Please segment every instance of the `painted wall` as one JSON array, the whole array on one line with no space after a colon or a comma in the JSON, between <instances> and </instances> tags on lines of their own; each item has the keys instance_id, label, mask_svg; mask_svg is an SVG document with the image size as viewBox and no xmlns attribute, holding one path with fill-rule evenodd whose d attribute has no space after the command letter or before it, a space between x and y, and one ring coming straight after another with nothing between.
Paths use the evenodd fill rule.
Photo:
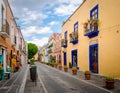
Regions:
<instances>
[{"instance_id":1,"label":"painted wall","mask_svg":"<svg viewBox=\"0 0 120 93\"><path fill-rule=\"evenodd\" d=\"M45 45L45 62L48 63L48 45L49 44Z\"/></svg>"},{"instance_id":2,"label":"painted wall","mask_svg":"<svg viewBox=\"0 0 120 93\"><path fill-rule=\"evenodd\" d=\"M111 0L86 0L69 18L66 22L62 27L62 39L64 36L64 32L67 31L68 31L68 38L67 36L68 41L68 47L66 48L62 48L62 51L64 51L67 53L67 63L71 62L71 51L75 49L78 49L78 65L80 69L81 70L86 71L84 70L89 70L89 48L90 42L92 42L97 41L99 46L98 49L98 58L99 74L107 76L110 76L120 78L120 72L119 74L120 68L120 47L119 49L120 43L120 22L119 15L120 17L120 12L118 12L120 9L120 0L115 1ZM84 36L84 32L83 23L90 19L90 11L93 7L97 5L97 3L99 7L98 9L99 29L98 27L99 32L98 36L91 38L86 37L88 36ZM69 35L74 29L74 25L78 20L78 35L79 33L78 41L79 39L78 44L74 45L70 43L69 42L70 40ZM62 53L62 62L63 60L63 52Z\"/></svg>"}]
</instances>

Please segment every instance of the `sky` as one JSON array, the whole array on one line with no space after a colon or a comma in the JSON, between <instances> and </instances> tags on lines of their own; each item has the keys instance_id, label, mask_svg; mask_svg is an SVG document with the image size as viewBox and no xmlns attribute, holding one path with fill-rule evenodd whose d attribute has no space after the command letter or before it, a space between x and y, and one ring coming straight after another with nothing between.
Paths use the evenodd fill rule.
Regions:
<instances>
[{"instance_id":1,"label":"sky","mask_svg":"<svg viewBox=\"0 0 120 93\"><path fill-rule=\"evenodd\" d=\"M61 33L62 29L61 27L63 22L63 21L67 20L72 13L77 9L82 2L83 0L49 0L8 0L9 2L14 15L14 17L16 17L18 18L17 22L18 26L20 26L23 36L25 40L25 41L33 43L37 45L38 46L42 46L48 42L49 38L52 34L58 32L56 33Z\"/></svg>"}]
</instances>

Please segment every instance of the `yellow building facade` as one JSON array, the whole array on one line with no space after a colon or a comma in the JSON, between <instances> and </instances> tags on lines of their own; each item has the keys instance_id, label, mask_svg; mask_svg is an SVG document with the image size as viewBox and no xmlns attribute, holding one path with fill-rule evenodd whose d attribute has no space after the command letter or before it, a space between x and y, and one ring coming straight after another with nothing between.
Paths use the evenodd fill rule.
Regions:
<instances>
[{"instance_id":1,"label":"yellow building facade","mask_svg":"<svg viewBox=\"0 0 120 93\"><path fill-rule=\"evenodd\" d=\"M120 78L120 46L120 20L119 18L120 14L119 9L120 11L120 0L112 1L114 0L84 0L83 2L71 16L63 23L62 28L62 59L63 65L69 65L69 63L72 63L73 67L74 66L80 67L78 68L83 71L88 70L92 71L91 72L106 76L112 76L110 77Z\"/></svg>"}]
</instances>

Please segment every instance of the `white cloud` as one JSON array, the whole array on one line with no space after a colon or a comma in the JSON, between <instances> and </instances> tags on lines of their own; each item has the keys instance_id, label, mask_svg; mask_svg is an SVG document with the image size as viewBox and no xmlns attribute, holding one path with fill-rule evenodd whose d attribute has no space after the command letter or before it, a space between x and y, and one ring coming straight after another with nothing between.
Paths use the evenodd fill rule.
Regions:
<instances>
[{"instance_id":1,"label":"white cloud","mask_svg":"<svg viewBox=\"0 0 120 93\"><path fill-rule=\"evenodd\" d=\"M76 9L80 4L81 2L82 4L82 0L59 0L60 4L61 3L58 7L54 8L54 13L57 15L62 16L71 15Z\"/></svg>"},{"instance_id":2,"label":"white cloud","mask_svg":"<svg viewBox=\"0 0 120 93\"><path fill-rule=\"evenodd\" d=\"M41 12L40 13L36 11L32 11L27 8L23 8L22 12L23 10L23 13L20 19L22 21L24 25L27 24L27 25L30 24L34 24L32 23L37 24L43 23L41 22L48 17L46 16L48 15L46 15Z\"/></svg>"},{"instance_id":3,"label":"white cloud","mask_svg":"<svg viewBox=\"0 0 120 93\"><path fill-rule=\"evenodd\" d=\"M60 29L61 24L64 19L72 14L82 1L83 0L54 0L54 3L53 0L9 0L11 7L15 16L19 18L18 22L22 29L22 31L24 38L31 41L27 41L30 42L31 42L41 46L45 44L43 43L47 43L48 39L48 37L46 37L46 34L49 34L57 31L61 32L61 27ZM43 33L45 37L43 38L38 37L40 38L38 40L37 36L39 35L43 35ZM59 15L59 19L58 16L55 15ZM49 23L47 22L52 21ZM47 25L48 23L48 27ZM32 36L32 40L31 39Z\"/></svg>"},{"instance_id":4,"label":"white cloud","mask_svg":"<svg viewBox=\"0 0 120 93\"><path fill-rule=\"evenodd\" d=\"M32 26L28 26L30 27L26 27L25 29L22 29L23 36L26 37L32 36L35 35L42 34L53 33L53 32L50 27L42 27Z\"/></svg>"},{"instance_id":5,"label":"white cloud","mask_svg":"<svg viewBox=\"0 0 120 93\"><path fill-rule=\"evenodd\" d=\"M60 23L56 21L53 21L48 24L51 26L58 25Z\"/></svg>"},{"instance_id":6,"label":"white cloud","mask_svg":"<svg viewBox=\"0 0 120 93\"><path fill-rule=\"evenodd\" d=\"M42 46L48 43L49 37L44 37L40 39L36 38L37 37L32 37L32 40L30 41L26 41L29 43L33 43L37 45L38 46ZM44 41L44 42L43 43L43 41Z\"/></svg>"},{"instance_id":7,"label":"white cloud","mask_svg":"<svg viewBox=\"0 0 120 93\"><path fill-rule=\"evenodd\" d=\"M54 9L55 14L60 16L64 16L69 15L75 10L75 6L71 5L67 6L66 5L62 5Z\"/></svg>"}]
</instances>

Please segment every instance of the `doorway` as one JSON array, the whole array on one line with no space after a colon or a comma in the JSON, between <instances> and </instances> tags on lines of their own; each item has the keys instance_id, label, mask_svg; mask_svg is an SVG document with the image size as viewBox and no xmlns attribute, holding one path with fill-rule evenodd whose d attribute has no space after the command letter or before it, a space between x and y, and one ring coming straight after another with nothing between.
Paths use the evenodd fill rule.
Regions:
<instances>
[{"instance_id":1,"label":"doorway","mask_svg":"<svg viewBox=\"0 0 120 93\"><path fill-rule=\"evenodd\" d=\"M77 67L78 65L77 59L78 60L77 54L77 50L72 50L72 54L71 52L72 56L72 66L73 66Z\"/></svg>"},{"instance_id":2,"label":"doorway","mask_svg":"<svg viewBox=\"0 0 120 93\"><path fill-rule=\"evenodd\" d=\"M94 73L98 73L98 44L93 44L95 45L90 45L89 48L89 63L90 71Z\"/></svg>"},{"instance_id":3,"label":"doorway","mask_svg":"<svg viewBox=\"0 0 120 93\"><path fill-rule=\"evenodd\" d=\"M67 65L67 61L66 52L64 52L64 66Z\"/></svg>"}]
</instances>

